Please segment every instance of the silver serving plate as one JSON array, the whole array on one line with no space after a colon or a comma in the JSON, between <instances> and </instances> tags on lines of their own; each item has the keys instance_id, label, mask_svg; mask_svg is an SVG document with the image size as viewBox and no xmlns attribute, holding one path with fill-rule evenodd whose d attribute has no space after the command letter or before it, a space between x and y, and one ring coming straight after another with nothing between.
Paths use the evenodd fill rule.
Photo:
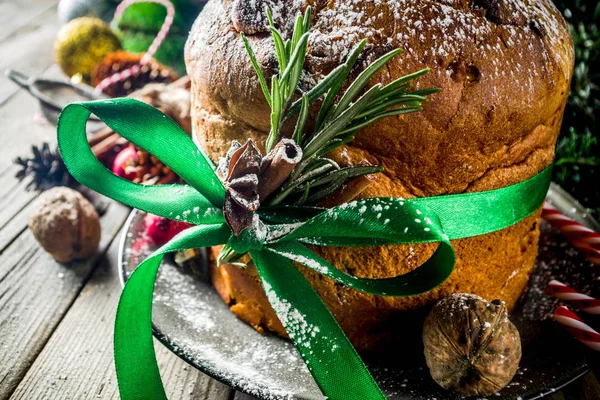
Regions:
<instances>
[{"instance_id":1,"label":"silver serving plate","mask_svg":"<svg viewBox=\"0 0 600 400\"><path fill-rule=\"evenodd\" d=\"M179 267L168 256L163 262L156 285L153 311L154 335L176 354L193 366L238 390L262 399L323 399L322 395L291 342L270 334L262 335L233 315L206 278L202 279ZM519 370L512 382L492 399L532 400L542 397L559 389L588 372L587 351L564 332L549 317L559 302L544 293L547 282L555 278L582 290L591 291L598 289L593 267L554 229L542 221L539 254L536 267L530 281L530 288L511 317L521 333L523 354ZM431 379L418 344L409 346L400 344L397 349L390 349L391 359L371 359L366 362L389 400L428 399L459 399L463 397L442 389ZM144 233L144 212L133 210L127 222L120 246L119 264L121 280L123 284L131 272L154 248L133 250L135 241ZM597 230L599 225L578 202L556 185L552 185L547 199L560 211Z\"/></svg>"}]
</instances>

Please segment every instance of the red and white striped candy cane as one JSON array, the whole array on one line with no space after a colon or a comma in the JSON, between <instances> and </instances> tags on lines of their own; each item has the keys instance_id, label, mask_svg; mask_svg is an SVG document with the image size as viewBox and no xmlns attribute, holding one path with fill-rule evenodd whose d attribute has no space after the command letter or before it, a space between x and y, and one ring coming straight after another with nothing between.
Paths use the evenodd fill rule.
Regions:
<instances>
[{"instance_id":1,"label":"red and white striped candy cane","mask_svg":"<svg viewBox=\"0 0 600 400\"><path fill-rule=\"evenodd\" d=\"M546 290L548 294L555 296L557 298L566 302L574 308L578 309L581 311L591 314L600 314L600 301L592 297L579 292L556 280L552 280L548 285Z\"/></svg>"},{"instance_id":2,"label":"red and white striped candy cane","mask_svg":"<svg viewBox=\"0 0 600 400\"><path fill-rule=\"evenodd\" d=\"M126 8L135 3L146 2L156 3L165 6L167 10L167 14L159 32L146 52L141 59L139 64L133 66L123 71L118 72L104 79L97 85L95 89L101 92L106 88L116 83L124 80L139 73L141 69L141 67L151 61L154 55L166 37L173 23L175 12L173 4L168 0L126 0L119 4L115 11L114 20L120 19Z\"/></svg>"},{"instance_id":3,"label":"red and white striped candy cane","mask_svg":"<svg viewBox=\"0 0 600 400\"><path fill-rule=\"evenodd\" d=\"M600 334L582 321L579 317L564 306L559 306L554 312L553 317L560 325L580 342L594 350L600 351Z\"/></svg>"},{"instance_id":4,"label":"red and white striped candy cane","mask_svg":"<svg viewBox=\"0 0 600 400\"><path fill-rule=\"evenodd\" d=\"M542 217L561 232L590 262L600 265L600 234L589 228L567 217L554 208L551 204L545 201L543 208Z\"/></svg>"}]
</instances>

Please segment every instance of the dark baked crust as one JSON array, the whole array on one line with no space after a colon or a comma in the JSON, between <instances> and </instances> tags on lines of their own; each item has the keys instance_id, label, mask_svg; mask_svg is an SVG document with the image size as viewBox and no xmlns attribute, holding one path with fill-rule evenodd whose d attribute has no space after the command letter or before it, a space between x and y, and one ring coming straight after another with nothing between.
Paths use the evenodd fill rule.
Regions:
<instances>
[{"instance_id":1,"label":"dark baked crust","mask_svg":"<svg viewBox=\"0 0 600 400\"><path fill-rule=\"evenodd\" d=\"M368 1L333 0L309 2L314 8L310 46L301 87L307 89L342 61L353 44L366 37L370 43L362 67L382 53L398 46L406 50L370 83L388 81L427 66L433 71L419 80L417 87L441 87L421 113L386 119L361 131L352 143L333 154L341 164L355 164L364 159L385 167L385 172L363 193L363 197L391 196L418 197L500 188L529 178L551 163L570 82L573 63L572 43L564 20L549 0L410 0ZM257 20L249 17L248 1L210 0L191 31L186 48L186 63L192 82L192 115L198 140L215 161L227 151L231 141L252 137L262 146L269 127L269 111L239 36L239 30L246 30L266 76L272 76L275 57L272 42ZM525 287L536 257L538 233L538 214L504 231L454 242L458 257L456 271L444 285L429 294L405 299L382 298L361 294L306 271L307 276L359 349L371 348L386 331L380 328L406 310L418 308L453 292L475 293L487 299L503 298L511 308ZM433 252L435 244L427 245L345 249L323 248L317 250L337 267L361 277L383 278L403 273L419 265ZM285 34L294 20L288 17L307 5L303 1L255 2L272 5L276 21ZM272 310L262 309L260 325L279 331ZM235 298L242 285L241 278L230 281L228 296ZM217 275L233 270L227 266L216 273L215 282L226 278ZM263 296L259 290L251 296ZM246 275L247 284L254 279Z\"/></svg>"}]
</instances>

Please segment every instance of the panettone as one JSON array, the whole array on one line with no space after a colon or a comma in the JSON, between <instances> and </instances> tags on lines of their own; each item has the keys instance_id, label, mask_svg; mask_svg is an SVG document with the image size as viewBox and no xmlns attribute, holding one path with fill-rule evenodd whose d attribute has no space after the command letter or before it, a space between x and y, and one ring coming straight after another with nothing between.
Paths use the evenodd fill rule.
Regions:
<instances>
[{"instance_id":1,"label":"panettone","mask_svg":"<svg viewBox=\"0 0 600 400\"><path fill-rule=\"evenodd\" d=\"M308 54L299 90L306 91L344 60L352 46L365 37L369 42L366 54L358 63L362 69L382 53L398 47L406 50L374 78L372 83L389 81L428 66L432 71L418 80L417 88L441 87L420 113L387 118L362 130L353 141L331 156L342 165L354 165L364 160L386 168L360 197L394 196L408 198L491 190L529 179L551 163L569 89L573 63L573 47L566 24L550 0L314 0L308 1L210 0L193 27L186 46L186 66L191 79L193 129L199 142L215 162L227 152L232 140L243 142L249 137L263 147L269 128L269 110L239 33L243 31L247 35L266 77L273 76L276 60L273 43L266 26L264 7L269 6L279 29L288 37L296 14L310 5L313 9ZM420 310L451 293L473 293L488 299L503 299L511 310L526 287L535 262L539 232L539 212L509 228L486 235L453 241L457 257L456 270L442 286L426 294L407 298L379 297L360 293L299 266L357 348L362 351L386 342L398 326L406 325L407 311ZM435 250L436 244L347 248L320 247L316 251L338 268L357 277L384 278L406 273L425 261ZM285 335L260 286L255 269L229 266L211 267L215 287L237 316L261 330L266 329Z\"/></svg>"}]
</instances>

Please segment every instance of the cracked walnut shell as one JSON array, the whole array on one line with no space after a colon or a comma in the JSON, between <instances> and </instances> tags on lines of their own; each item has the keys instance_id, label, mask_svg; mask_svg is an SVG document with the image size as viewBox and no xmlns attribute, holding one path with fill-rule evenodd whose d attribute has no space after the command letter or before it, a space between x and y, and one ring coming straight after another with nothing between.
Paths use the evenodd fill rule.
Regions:
<instances>
[{"instance_id":1,"label":"cracked walnut shell","mask_svg":"<svg viewBox=\"0 0 600 400\"><path fill-rule=\"evenodd\" d=\"M447 297L436 304L424 322L423 338L426 361L433 379L443 388L455 391L466 396L488 396L500 390L510 382L516 373L521 356L521 345L519 333L508 317L505 304L502 300L495 300L490 303L477 296L468 294L456 294Z\"/></svg>"}]
</instances>

